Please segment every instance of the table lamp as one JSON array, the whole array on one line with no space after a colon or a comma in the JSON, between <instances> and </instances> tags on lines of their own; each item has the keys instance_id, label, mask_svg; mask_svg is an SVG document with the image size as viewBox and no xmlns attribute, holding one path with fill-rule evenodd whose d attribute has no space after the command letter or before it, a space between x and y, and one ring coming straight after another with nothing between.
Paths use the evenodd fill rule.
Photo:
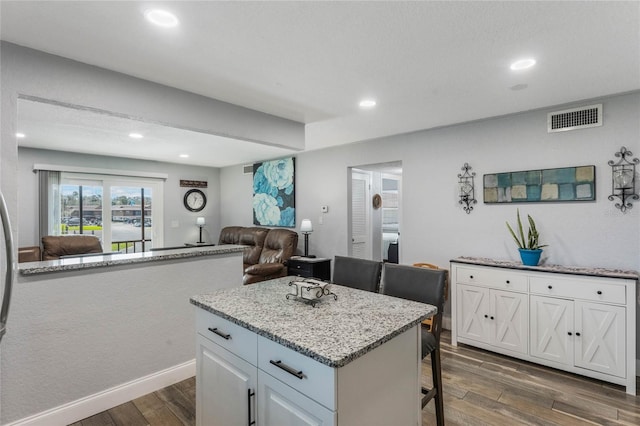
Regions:
<instances>
[{"instance_id":1,"label":"table lamp","mask_svg":"<svg viewBox=\"0 0 640 426\"><path fill-rule=\"evenodd\" d=\"M307 219L303 219L300 226L300 230L304 235L304 257L310 257L308 253L309 243L308 238L309 240L309 234L313 232L313 228L311 220Z\"/></svg>"},{"instance_id":2,"label":"table lamp","mask_svg":"<svg viewBox=\"0 0 640 426\"><path fill-rule=\"evenodd\" d=\"M203 217L197 217L196 221L196 225L199 226L199 239L198 243L200 244L204 243L202 239L202 228L204 227L205 223L205 218Z\"/></svg>"}]
</instances>

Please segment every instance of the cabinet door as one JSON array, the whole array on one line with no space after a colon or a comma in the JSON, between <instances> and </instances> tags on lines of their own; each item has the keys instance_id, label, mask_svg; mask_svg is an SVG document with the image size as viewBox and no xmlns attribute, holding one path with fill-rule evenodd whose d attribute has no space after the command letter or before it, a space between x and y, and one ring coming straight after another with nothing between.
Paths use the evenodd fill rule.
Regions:
<instances>
[{"instance_id":1,"label":"cabinet door","mask_svg":"<svg viewBox=\"0 0 640 426\"><path fill-rule=\"evenodd\" d=\"M573 365L574 359L573 353L574 327L573 301L569 300L531 295L530 299L531 337L531 356L552 361L567 365Z\"/></svg>"},{"instance_id":2,"label":"cabinet door","mask_svg":"<svg viewBox=\"0 0 640 426\"><path fill-rule=\"evenodd\" d=\"M257 367L252 365L216 344L198 334L196 361L197 370L196 377L196 424L200 426L219 426L247 425L256 418L255 392L257 383Z\"/></svg>"},{"instance_id":3,"label":"cabinet door","mask_svg":"<svg viewBox=\"0 0 640 426\"><path fill-rule=\"evenodd\" d=\"M576 366L620 377L626 377L626 352L625 325L626 311L625 307L606 305L596 303L576 301L576 331L580 332L580 336L576 338L575 361Z\"/></svg>"},{"instance_id":4,"label":"cabinet door","mask_svg":"<svg viewBox=\"0 0 640 426\"><path fill-rule=\"evenodd\" d=\"M490 310L489 293L489 289L480 287L457 284L457 317L458 337L462 338L466 338L487 343L489 342L489 330L491 325L491 321L489 317Z\"/></svg>"},{"instance_id":5,"label":"cabinet door","mask_svg":"<svg viewBox=\"0 0 640 426\"><path fill-rule=\"evenodd\" d=\"M258 404L259 408L258 417L258 424L262 426L306 426L310 425L321 426L328 426L337 424L337 414L333 412L261 370L258 370Z\"/></svg>"},{"instance_id":6,"label":"cabinet door","mask_svg":"<svg viewBox=\"0 0 640 426\"><path fill-rule=\"evenodd\" d=\"M524 354L528 353L528 330L529 326L528 303L528 295L520 293L491 289L490 294L491 307L490 312L491 327L490 344L507 350Z\"/></svg>"}]
</instances>

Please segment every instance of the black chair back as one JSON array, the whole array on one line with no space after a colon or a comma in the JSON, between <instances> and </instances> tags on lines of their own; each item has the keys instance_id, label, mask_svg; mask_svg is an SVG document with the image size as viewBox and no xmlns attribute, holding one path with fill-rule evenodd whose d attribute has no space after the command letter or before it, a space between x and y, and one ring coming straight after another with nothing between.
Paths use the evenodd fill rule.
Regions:
<instances>
[{"instance_id":1,"label":"black chair back","mask_svg":"<svg viewBox=\"0 0 640 426\"><path fill-rule=\"evenodd\" d=\"M381 262L342 256L335 256L334 263L333 279L332 282L336 284L373 292L378 292L382 267Z\"/></svg>"},{"instance_id":2,"label":"black chair back","mask_svg":"<svg viewBox=\"0 0 640 426\"><path fill-rule=\"evenodd\" d=\"M441 329L442 316L445 300L445 287L447 271L410 266L385 263L384 266L383 283L381 292L386 295L402 298L429 304L436 306L438 310L437 314L434 316L431 333L435 336L438 342Z\"/></svg>"}]
</instances>

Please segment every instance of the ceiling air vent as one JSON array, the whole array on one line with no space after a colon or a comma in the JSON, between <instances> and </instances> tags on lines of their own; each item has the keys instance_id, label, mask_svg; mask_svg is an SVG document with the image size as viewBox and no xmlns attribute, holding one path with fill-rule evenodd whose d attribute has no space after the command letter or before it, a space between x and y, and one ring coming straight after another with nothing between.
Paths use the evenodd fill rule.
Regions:
<instances>
[{"instance_id":1,"label":"ceiling air vent","mask_svg":"<svg viewBox=\"0 0 640 426\"><path fill-rule=\"evenodd\" d=\"M252 174L253 172L253 165L251 164L249 165L244 165L243 168L243 174Z\"/></svg>"},{"instance_id":2,"label":"ceiling air vent","mask_svg":"<svg viewBox=\"0 0 640 426\"><path fill-rule=\"evenodd\" d=\"M573 130L598 126L602 126L602 104L597 104L588 106L553 112L548 114L548 133Z\"/></svg>"}]
</instances>

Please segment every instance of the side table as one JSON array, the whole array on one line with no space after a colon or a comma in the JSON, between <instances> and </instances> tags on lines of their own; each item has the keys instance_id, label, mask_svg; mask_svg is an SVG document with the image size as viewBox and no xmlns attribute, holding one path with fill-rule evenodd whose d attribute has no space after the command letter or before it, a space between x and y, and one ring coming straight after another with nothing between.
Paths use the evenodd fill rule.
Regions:
<instances>
[{"instance_id":1,"label":"side table","mask_svg":"<svg viewBox=\"0 0 640 426\"><path fill-rule=\"evenodd\" d=\"M331 259L325 258L308 258L300 256L294 256L287 261L288 269L288 274L308 278L314 278L327 281L330 281L331 277Z\"/></svg>"}]
</instances>

